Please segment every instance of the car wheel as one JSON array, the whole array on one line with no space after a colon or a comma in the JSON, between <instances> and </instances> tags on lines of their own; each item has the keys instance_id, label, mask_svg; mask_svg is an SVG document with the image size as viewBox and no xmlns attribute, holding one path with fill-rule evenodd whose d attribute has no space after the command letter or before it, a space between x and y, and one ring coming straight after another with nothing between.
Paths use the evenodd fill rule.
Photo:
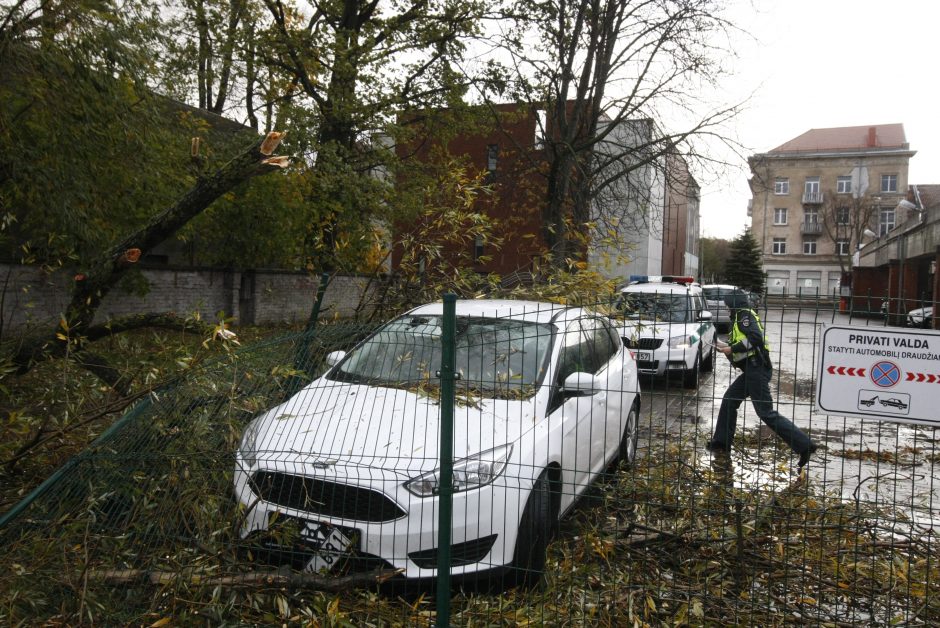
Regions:
<instances>
[{"instance_id":1,"label":"car wheel","mask_svg":"<svg viewBox=\"0 0 940 628\"><path fill-rule=\"evenodd\" d=\"M632 468L635 463L638 439L638 411L637 404L633 403L627 416L620 444L619 453L619 459L626 468Z\"/></svg>"},{"instance_id":2,"label":"car wheel","mask_svg":"<svg viewBox=\"0 0 940 628\"><path fill-rule=\"evenodd\" d=\"M701 353L699 350L692 368L683 372L683 385L687 388L695 388L698 386L699 374L701 359Z\"/></svg>"},{"instance_id":3,"label":"car wheel","mask_svg":"<svg viewBox=\"0 0 940 628\"><path fill-rule=\"evenodd\" d=\"M518 531L512 564L517 574L517 581L523 586L529 588L539 583L545 568L547 548L555 530L556 516L548 470L544 470L536 480L525 506Z\"/></svg>"},{"instance_id":4,"label":"car wheel","mask_svg":"<svg viewBox=\"0 0 940 628\"><path fill-rule=\"evenodd\" d=\"M702 372L709 372L713 371L715 362L715 357L716 351L713 345L709 349L708 357L706 359L702 364L701 368Z\"/></svg>"}]
</instances>

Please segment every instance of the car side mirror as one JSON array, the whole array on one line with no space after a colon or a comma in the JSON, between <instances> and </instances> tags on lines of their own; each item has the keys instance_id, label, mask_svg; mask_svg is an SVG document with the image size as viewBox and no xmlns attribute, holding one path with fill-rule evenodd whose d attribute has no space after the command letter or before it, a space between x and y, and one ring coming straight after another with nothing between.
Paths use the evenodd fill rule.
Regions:
<instances>
[{"instance_id":1,"label":"car side mirror","mask_svg":"<svg viewBox=\"0 0 940 628\"><path fill-rule=\"evenodd\" d=\"M336 365L345 358L347 352L339 350L341 351L334 351L330 353L326 356L326 362L328 366L332 367Z\"/></svg>"},{"instance_id":2,"label":"car side mirror","mask_svg":"<svg viewBox=\"0 0 940 628\"><path fill-rule=\"evenodd\" d=\"M698 320L704 322L712 320L713 316L711 312L707 310L703 310L699 315Z\"/></svg>"},{"instance_id":3,"label":"car side mirror","mask_svg":"<svg viewBox=\"0 0 940 628\"><path fill-rule=\"evenodd\" d=\"M575 372L566 377L562 386L562 392L568 396L589 396L598 393L601 389L598 385L597 379L591 374L584 372Z\"/></svg>"}]
</instances>

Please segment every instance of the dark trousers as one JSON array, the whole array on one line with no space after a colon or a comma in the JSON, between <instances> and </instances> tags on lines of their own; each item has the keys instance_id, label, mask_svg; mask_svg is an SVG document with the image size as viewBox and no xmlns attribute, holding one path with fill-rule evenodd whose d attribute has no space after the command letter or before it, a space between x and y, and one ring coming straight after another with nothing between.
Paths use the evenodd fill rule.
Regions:
<instances>
[{"instance_id":1,"label":"dark trousers","mask_svg":"<svg viewBox=\"0 0 940 628\"><path fill-rule=\"evenodd\" d=\"M738 376L725 392L720 408L712 442L730 449L736 428L737 410L747 397L750 397L755 410L760 419L770 427L792 450L798 454L808 450L811 443L810 438L789 420L774 410L769 385L772 375L772 368L762 364L759 358L749 358Z\"/></svg>"}]
</instances>

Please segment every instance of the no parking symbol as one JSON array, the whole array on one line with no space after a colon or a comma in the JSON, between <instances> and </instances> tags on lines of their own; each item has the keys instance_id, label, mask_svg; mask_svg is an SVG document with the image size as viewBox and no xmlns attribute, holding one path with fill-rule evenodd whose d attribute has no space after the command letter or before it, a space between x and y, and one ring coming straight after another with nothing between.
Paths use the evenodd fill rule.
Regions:
<instances>
[{"instance_id":1,"label":"no parking symbol","mask_svg":"<svg viewBox=\"0 0 940 628\"><path fill-rule=\"evenodd\" d=\"M870 370L870 377L873 383L878 386L884 388L894 387L901 379L901 372L898 366L891 362L887 361L880 361L872 366Z\"/></svg>"}]
</instances>

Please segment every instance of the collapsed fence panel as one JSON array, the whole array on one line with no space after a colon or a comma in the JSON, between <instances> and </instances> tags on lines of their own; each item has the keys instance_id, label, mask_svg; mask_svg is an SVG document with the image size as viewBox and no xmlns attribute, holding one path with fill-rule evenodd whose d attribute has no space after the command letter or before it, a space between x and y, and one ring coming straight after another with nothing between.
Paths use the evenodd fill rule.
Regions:
<instances>
[{"instance_id":1,"label":"collapsed fence panel","mask_svg":"<svg viewBox=\"0 0 940 628\"><path fill-rule=\"evenodd\" d=\"M717 329L700 301L658 297L572 306L516 301L457 301L452 340L445 343L445 307L432 303L372 329L330 327L238 350L178 384L151 395L4 521L0 622L14 623L34 620L146 624L168 616L184 622L200 618L231 622L303 621L326 616L370 625L588 624L737 624L935 625L940 619L940 570L936 561L940 490L940 450L935 429L876 419L818 414L813 403L823 324L882 327L885 319L852 316L812 298L765 303L756 310L771 346L773 407L821 446L806 465L758 418L749 400L740 404L731 452L707 451L724 394L739 373L715 347L730 335L726 324ZM441 438L445 346L453 353L453 435L446 447ZM446 601L438 585L443 563L452 581ZM453 458L452 479L442 473L441 454ZM442 537L439 522L448 509L452 524Z\"/></svg>"}]
</instances>

